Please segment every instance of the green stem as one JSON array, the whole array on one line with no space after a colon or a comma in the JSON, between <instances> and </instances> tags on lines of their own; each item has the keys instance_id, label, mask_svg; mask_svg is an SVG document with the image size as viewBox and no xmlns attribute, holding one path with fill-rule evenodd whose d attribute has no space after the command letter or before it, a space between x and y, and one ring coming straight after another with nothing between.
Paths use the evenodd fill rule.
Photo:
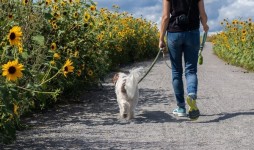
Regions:
<instances>
[{"instance_id":1,"label":"green stem","mask_svg":"<svg viewBox=\"0 0 254 150\"><path fill-rule=\"evenodd\" d=\"M49 94L54 94L56 92L46 92L33 90L25 88L18 86L17 87L17 88L27 91L36 93Z\"/></svg>"},{"instance_id":2,"label":"green stem","mask_svg":"<svg viewBox=\"0 0 254 150\"><path fill-rule=\"evenodd\" d=\"M57 73L50 78L45 81L42 82L39 86L40 86L48 82L57 76L61 71L61 68Z\"/></svg>"},{"instance_id":3,"label":"green stem","mask_svg":"<svg viewBox=\"0 0 254 150\"><path fill-rule=\"evenodd\" d=\"M48 76L51 70L51 66L43 78L41 83L43 83Z\"/></svg>"}]
</instances>

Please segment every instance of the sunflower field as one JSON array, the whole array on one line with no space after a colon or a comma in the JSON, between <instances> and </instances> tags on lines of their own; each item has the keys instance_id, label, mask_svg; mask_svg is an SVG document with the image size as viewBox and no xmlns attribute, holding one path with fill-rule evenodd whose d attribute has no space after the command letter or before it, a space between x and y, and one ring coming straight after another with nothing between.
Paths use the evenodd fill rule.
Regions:
<instances>
[{"instance_id":1,"label":"sunflower field","mask_svg":"<svg viewBox=\"0 0 254 150\"><path fill-rule=\"evenodd\" d=\"M135 18L131 15L127 13L120 13L118 6L113 6L116 11L110 11L104 8L97 10L96 3L91 0L39 0L35 2L31 0L0 0L0 72L2 76L0 78L0 142L5 143L11 143L15 138L15 132L24 126L20 123L20 117L35 110L42 110L60 100L62 96L74 93L79 89L85 89L91 87L97 86L106 74L113 70L118 69L120 65L151 58L157 54L158 32L157 25L142 18Z\"/></svg>"},{"instance_id":2,"label":"sunflower field","mask_svg":"<svg viewBox=\"0 0 254 150\"><path fill-rule=\"evenodd\" d=\"M221 25L224 27L224 31L214 36L213 35L212 41L214 45L214 53L227 62L233 65L239 66L251 71L254 71L254 22L253 24L251 17L249 20L243 21L236 19L230 21L226 19L222 22L221 21Z\"/></svg>"}]
</instances>

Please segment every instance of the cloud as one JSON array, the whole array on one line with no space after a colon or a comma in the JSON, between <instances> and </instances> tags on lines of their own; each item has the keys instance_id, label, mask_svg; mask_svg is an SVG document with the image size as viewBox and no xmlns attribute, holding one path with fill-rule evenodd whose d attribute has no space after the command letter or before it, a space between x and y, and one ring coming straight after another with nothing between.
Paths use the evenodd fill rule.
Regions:
<instances>
[{"instance_id":1,"label":"cloud","mask_svg":"<svg viewBox=\"0 0 254 150\"><path fill-rule=\"evenodd\" d=\"M221 22L225 19L231 20L236 19L240 19L245 20L249 18L252 18L253 20L254 14L254 8L253 10L254 5L254 1L252 0L226 0L222 2L223 1L215 0L207 0L206 2L205 0L206 7L205 5L206 8L209 20L208 23L210 27L210 31L214 32L215 31L221 31L222 29L220 22Z\"/></svg>"},{"instance_id":2,"label":"cloud","mask_svg":"<svg viewBox=\"0 0 254 150\"><path fill-rule=\"evenodd\" d=\"M218 32L222 30L220 23L223 19L237 19L241 18L246 20L248 18L252 18L254 21L254 0L204 0L205 6L206 11L208 16L208 23L210 27L210 32ZM114 4L118 5L120 8L120 12L124 11L128 12L134 16L135 17L142 17L152 21L158 24L158 28L160 26L162 10L162 0L98 0L94 2L98 2L98 6L99 8L104 7L111 9Z\"/></svg>"},{"instance_id":3,"label":"cloud","mask_svg":"<svg viewBox=\"0 0 254 150\"><path fill-rule=\"evenodd\" d=\"M249 18L253 18L254 12L254 8L253 10L254 5L254 1L252 0L237 0L235 1L229 5L220 9L219 8L219 13L218 20L222 20L227 18L228 19L233 20L231 19L241 18L245 19Z\"/></svg>"}]
</instances>

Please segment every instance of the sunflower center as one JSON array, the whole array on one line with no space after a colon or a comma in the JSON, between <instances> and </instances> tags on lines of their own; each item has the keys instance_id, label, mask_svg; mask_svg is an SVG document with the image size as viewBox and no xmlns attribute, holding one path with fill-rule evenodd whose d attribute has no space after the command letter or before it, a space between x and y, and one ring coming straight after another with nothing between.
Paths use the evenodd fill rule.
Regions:
<instances>
[{"instance_id":1,"label":"sunflower center","mask_svg":"<svg viewBox=\"0 0 254 150\"><path fill-rule=\"evenodd\" d=\"M10 39L13 40L16 38L16 35L13 31L10 35Z\"/></svg>"},{"instance_id":2,"label":"sunflower center","mask_svg":"<svg viewBox=\"0 0 254 150\"><path fill-rule=\"evenodd\" d=\"M10 74L14 74L16 72L16 68L14 66L10 66L12 67L9 67L8 71Z\"/></svg>"},{"instance_id":3,"label":"sunflower center","mask_svg":"<svg viewBox=\"0 0 254 150\"><path fill-rule=\"evenodd\" d=\"M68 72L68 68L67 65L64 69L65 72Z\"/></svg>"}]
</instances>

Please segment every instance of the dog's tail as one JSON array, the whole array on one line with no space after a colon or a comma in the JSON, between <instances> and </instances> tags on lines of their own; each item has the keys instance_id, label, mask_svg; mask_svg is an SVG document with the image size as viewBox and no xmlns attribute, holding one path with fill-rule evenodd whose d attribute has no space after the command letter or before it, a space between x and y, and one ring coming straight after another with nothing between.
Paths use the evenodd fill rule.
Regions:
<instances>
[{"instance_id":1,"label":"dog's tail","mask_svg":"<svg viewBox=\"0 0 254 150\"><path fill-rule=\"evenodd\" d=\"M126 80L125 87L127 94L130 99L133 99L135 95L136 91L137 89L138 91L138 83L141 78L141 77L144 72L143 68L141 67L137 68L136 68L129 71L131 73L127 76Z\"/></svg>"}]
</instances>

